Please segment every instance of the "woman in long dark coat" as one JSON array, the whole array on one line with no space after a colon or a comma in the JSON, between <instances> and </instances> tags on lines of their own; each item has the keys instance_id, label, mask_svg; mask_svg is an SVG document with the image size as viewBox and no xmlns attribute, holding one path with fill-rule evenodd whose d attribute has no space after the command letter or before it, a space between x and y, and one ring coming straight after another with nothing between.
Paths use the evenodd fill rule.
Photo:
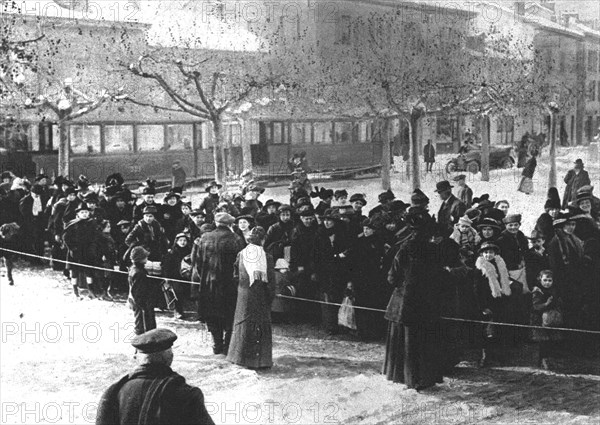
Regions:
<instances>
[{"instance_id":1,"label":"woman in long dark coat","mask_svg":"<svg viewBox=\"0 0 600 425\"><path fill-rule=\"evenodd\" d=\"M386 348L386 353L383 371L389 381L404 383L409 388L421 390L443 382L441 360L439 355L441 350L440 317L440 302L439 297L441 268L435 250L431 250L432 219L425 210L418 208L410 209L407 218L414 231L414 235L400 247L388 275L388 281L396 288L390 300L385 318L389 321Z\"/></svg>"},{"instance_id":2,"label":"woman in long dark coat","mask_svg":"<svg viewBox=\"0 0 600 425\"><path fill-rule=\"evenodd\" d=\"M275 278L273 257L264 250L262 246L265 238L265 230L259 226L252 229L248 237L248 246L238 254L234 267L234 281L238 281L238 291L232 338L227 357L228 361L251 369L268 368L272 367L272 347L271 304L275 295Z\"/></svg>"},{"instance_id":3,"label":"woman in long dark coat","mask_svg":"<svg viewBox=\"0 0 600 425\"><path fill-rule=\"evenodd\" d=\"M569 213L562 213L554 220L555 236L550 243L548 250L550 268L554 274L554 279L557 285L556 289L558 296L563 300L565 326L570 327L582 327L583 288L584 284L582 279L584 247L582 241L574 235L576 224Z\"/></svg>"}]
</instances>

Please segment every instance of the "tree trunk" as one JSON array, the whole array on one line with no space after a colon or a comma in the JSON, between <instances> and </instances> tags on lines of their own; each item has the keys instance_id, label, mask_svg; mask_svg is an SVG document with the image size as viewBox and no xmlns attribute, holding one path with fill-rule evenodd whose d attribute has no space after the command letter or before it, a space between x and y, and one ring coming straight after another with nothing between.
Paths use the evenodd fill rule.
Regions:
<instances>
[{"instance_id":1,"label":"tree trunk","mask_svg":"<svg viewBox=\"0 0 600 425\"><path fill-rule=\"evenodd\" d=\"M418 110L413 110L411 113L410 123L411 137L411 145L410 150L412 169L412 174L413 190L419 188L420 188L420 173L419 152L418 129L418 123L422 113Z\"/></svg>"},{"instance_id":2,"label":"tree trunk","mask_svg":"<svg viewBox=\"0 0 600 425\"><path fill-rule=\"evenodd\" d=\"M70 178L70 147L69 140L68 129L67 125L65 121L59 118L59 122L58 126L59 134L58 159L58 175L62 175L66 178Z\"/></svg>"},{"instance_id":3,"label":"tree trunk","mask_svg":"<svg viewBox=\"0 0 600 425\"><path fill-rule=\"evenodd\" d=\"M386 191L391 188L390 183L390 165L391 159L390 155L391 137L391 128L390 121L386 119L384 126L385 135L384 135L382 143L382 189Z\"/></svg>"},{"instance_id":4,"label":"tree trunk","mask_svg":"<svg viewBox=\"0 0 600 425\"><path fill-rule=\"evenodd\" d=\"M549 178L549 183L548 187L557 187L556 159L556 118L554 113L551 113L550 117L551 119L551 125L550 123L551 132L549 152L550 169Z\"/></svg>"},{"instance_id":5,"label":"tree trunk","mask_svg":"<svg viewBox=\"0 0 600 425\"><path fill-rule=\"evenodd\" d=\"M223 123L221 117L215 117L212 121L214 137L213 153L214 169L214 174L215 180L221 184L225 184L225 177L223 163L224 160L223 155L224 134Z\"/></svg>"},{"instance_id":6,"label":"tree trunk","mask_svg":"<svg viewBox=\"0 0 600 425\"><path fill-rule=\"evenodd\" d=\"M482 141L481 164L481 171L482 175L481 180L487 182L490 180L489 171L490 147L490 136L489 132L490 126L490 121L488 116L483 116Z\"/></svg>"},{"instance_id":7,"label":"tree trunk","mask_svg":"<svg viewBox=\"0 0 600 425\"><path fill-rule=\"evenodd\" d=\"M242 144L242 162L244 170L248 169L252 169L252 162L251 147L252 133L253 129L252 126L252 122L246 119L239 120L242 128L241 132L242 138L241 142Z\"/></svg>"}]
</instances>

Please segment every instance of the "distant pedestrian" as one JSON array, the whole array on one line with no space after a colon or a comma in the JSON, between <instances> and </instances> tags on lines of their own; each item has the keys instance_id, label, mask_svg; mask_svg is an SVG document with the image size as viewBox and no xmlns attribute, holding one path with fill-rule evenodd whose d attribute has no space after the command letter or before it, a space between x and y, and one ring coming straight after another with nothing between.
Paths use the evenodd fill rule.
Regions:
<instances>
[{"instance_id":1,"label":"distant pedestrian","mask_svg":"<svg viewBox=\"0 0 600 425\"><path fill-rule=\"evenodd\" d=\"M578 189L583 186L590 185L591 183L588 172L584 168L584 164L581 159L577 159L574 164L574 168L568 172L564 179L566 186L563 199L563 209L567 208L568 204L576 199Z\"/></svg>"},{"instance_id":2,"label":"distant pedestrian","mask_svg":"<svg viewBox=\"0 0 600 425\"><path fill-rule=\"evenodd\" d=\"M435 162L435 148L432 143L432 139L428 139L428 141L425 147L424 148L424 161L426 164L426 172L432 172L433 170L433 165Z\"/></svg>"},{"instance_id":3,"label":"distant pedestrian","mask_svg":"<svg viewBox=\"0 0 600 425\"><path fill-rule=\"evenodd\" d=\"M179 160L178 160L173 163L172 170L172 189L179 188L183 191L185 189L186 179L186 173L184 169Z\"/></svg>"},{"instance_id":4,"label":"distant pedestrian","mask_svg":"<svg viewBox=\"0 0 600 425\"><path fill-rule=\"evenodd\" d=\"M460 201L464 203L467 209L471 208L473 201L473 192L471 188L466 184L466 175L462 174L457 176L453 179L458 185L457 193L456 196Z\"/></svg>"},{"instance_id":5,"label":"distant pedestrian","mask_svg":"<svg viewBox=\"0 0 600 425\"><path fill-rule=\"evenodd\" d=\"M537 151L533 150L531 153L531 157L525 164L522 173L522 177L517 190L524 193L528 195L533 193L533 176L535 172L537 165Z\"/></svg>"},{"instance_id":6,"label":"distant pedestrian","mask_svg":"<svg viewBox=\"0 0 600 425\"><path fill-rule=\"evenodd\" d=\"M149 252L140 246L136 246L131 251L130 257L132 264L129 273L129 290L128 303L134 314L135 325L134 330L135 334L139 335L156 328L156 322L154 308L159 289L157 280L149 278L145 268L148 258Z\"/></svg>"}]
</instances>

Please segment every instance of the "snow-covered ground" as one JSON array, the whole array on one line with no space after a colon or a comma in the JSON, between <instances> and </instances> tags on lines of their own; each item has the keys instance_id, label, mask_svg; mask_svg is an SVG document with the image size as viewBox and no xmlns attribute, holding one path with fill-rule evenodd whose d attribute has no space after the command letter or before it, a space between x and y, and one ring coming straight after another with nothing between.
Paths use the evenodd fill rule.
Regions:
<instances>
[{"instance_id":1,"label":"snow-covered ground","mask_svg":"<svg viewBox=\"0 0 600 425\"><path fill-rule=\"evenodd\" d=\"M375 424L508 423L598 423L600 419L600 365L597 358L557 359L554 364L555 372L544 372L535 368L536 350L532 344L517 348L507 354L504 364L482 370L475 367L475 352L469 352L455 374L436 388L419 393L385 380L380 373L385 348L383 344L358 342L348 337L327 338L319 329L306 325L276 325L274 331L274 366L270 371L254 372L231 365L222 356L212 355L210 334L196 321L176 321L159 312L159 326L172 328L178 335L173 368L204 391L208 408L216 423L287 423L306 424L329 423ZM16 286L10 287L4 278L0 278L0 316L1 320L0 373L1 423L45 423L78 424L94 423L97 403L103 390L134 367L131 345L133 314L123 303L94 300L76 301L62 274L43 267L15 272ZM476 193L490 193L492 199L512 199L511 210L524 213L526 233L542 209L546 191L547 167L541 164L537 171L536 194L529 197L515 191L520 176L509 170L493 171L491 183L469 181ZM378 180L334 181L325 187L368 193L369 208L375 204L381 186ZM559 182L576 157L587 158L585 150L561 151L559 162ZM393 174L393 189L398 197L408 200L411 186L400 174ZM427 176L423 181L423 189L432 199L432 212L440 206L433 190L439 177ZM285 187L268 188L263 197L285 201L288 195ZM594 183L599 183L600 167L587 161ZM194 205L198 203L202 193L191 194Z\"/></svg>"}]
</instances>

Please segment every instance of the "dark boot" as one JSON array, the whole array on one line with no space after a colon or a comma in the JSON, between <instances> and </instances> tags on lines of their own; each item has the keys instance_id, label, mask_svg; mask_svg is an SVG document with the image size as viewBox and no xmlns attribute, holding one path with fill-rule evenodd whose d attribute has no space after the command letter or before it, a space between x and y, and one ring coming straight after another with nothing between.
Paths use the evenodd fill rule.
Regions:
<instances>
[{"instance_id":1,"label":"dark boot","mask_svg":"<svg viewBox=\"0 0 600 425\"><path fill-rule=\"evenodd\" d=\"M74 296L75 295L76 297L80 297L79 296L78 286L77 285L73 285Z\"/></svg>"},{"instance_id":2,"label":"dark boot","mask_svg":"<svg viewBox=\"0 0 600 425\"><path fill-rule=\"evenodd\" d=\"M222 354L224 349L222 332L218 332L214 331L212 332L211 332L213 339L213 352L215 355Z\"/></svg>"},{"instance_id":3,"label":"dark boot","mask_svg":"<svg viewBox=\"0 0 600 425\"><path fill-rule=\"evenodd\" d=\"M228 354L229 346L231 341L232 335L232 331L230 330L231 331L226 331L225 334L224 343L223 354L227 355Z\"/></svg>"}]
</instances>

